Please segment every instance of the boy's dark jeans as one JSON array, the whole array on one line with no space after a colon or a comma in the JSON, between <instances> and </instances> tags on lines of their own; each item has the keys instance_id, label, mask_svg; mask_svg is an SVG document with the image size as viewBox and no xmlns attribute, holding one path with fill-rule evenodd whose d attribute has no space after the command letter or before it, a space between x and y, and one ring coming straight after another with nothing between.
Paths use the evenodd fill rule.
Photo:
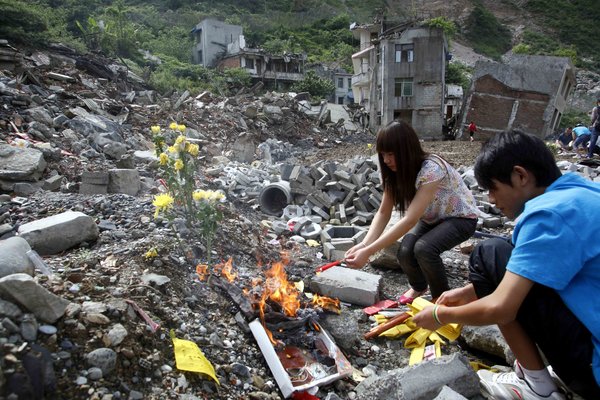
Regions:
<instances>
[{"instance_id":1,"label":"boy's dark jeans","mask_svg":"<svg viewBox=\"0 0 600 400\"><path fill-rule=\"evenodd\" d=\"M591 365L594 348L589 331L566 306L554 289L535 283L522 304L517 315L517 320L543 353L557 375L575 392L587 399L600 399L600 390L593 375ZM513 247L510 242L500 239L489 239L478 243L470 257L470 278L479 299L493 292L503 278Z\"/></svg>"},{"instance_id":2,"label":"boy's dark jeans","mask_svg":"<svg viewBox=\"0 0 600 400\"><path fill-rule=\"evenodd\" d=\"M449 289L445 268L440 256L441 253L450 249L471 237L476 229L477 220L465 218L448 218L436 224L430 224L420 221L403 237L397 255L401 268L407 276L411 287L415 290L422 291L429 287L433 298L439 297L443 292Z\"/></svg>"}]
</instances>

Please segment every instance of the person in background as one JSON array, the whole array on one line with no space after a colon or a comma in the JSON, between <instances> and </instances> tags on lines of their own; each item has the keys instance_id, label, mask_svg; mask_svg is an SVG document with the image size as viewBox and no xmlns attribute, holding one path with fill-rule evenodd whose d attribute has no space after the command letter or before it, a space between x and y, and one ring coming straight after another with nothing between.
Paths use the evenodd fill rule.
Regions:
<instances>
[{"instance_id":1,"label":"person in background","mask_svg":"<svg viewBox=\"0 0 600 400\"><path fill-rule=\"evenodd\" d=\"M598 98L596 104L598 104L594 108L592 112L591 121L590 132L591 130L590 142L589 142L587 158L592 158L595 151L596 144L597 140L600 135L600 98Z\"/></svg>"},{"instance_id":2,"label":"person in background","mask_svg":"<svg viewBox=\"0 0 600 400\"><path fill-rule=\"evenodd\" d=\"M555 142L555 143L561 150L565 151L569 151L571 148L571 143L573 139L572 127L567 127L564 131L559 134Z\"/></svg>"},{"instance_id":3,"label":"person in background","mask_svg":"<svg viewBox=\"0 0 600 400\"><path fill-rule=\"evenodd\" d=\"M472 194L456 170L439 156L425 152L414 129L406 122L400 121L389 124L378 132L376 142L384 193L381 204L363 241L346 251L345 262L350 268L362 268L368 261L370 256L402 239L398 253L399 264L407 276L411 288L398 298L401 304L409 303L429 289L434 298L450 288L440 254L467 240L475 231L479 212ZM403 213L403 217L384 233L394 208Z\"/></svg>"},{"instance_id":4,"label":"person in background","mask_svg":"<svg viewBox=\"0 0 600 400\"><path fill-rule=\"evenodd\" d=\"M471 284L443 293L433 307L428 307L413 317L413 322L418 326L434 330L445 324L484 325L497 324L517 360L513 372L495 373L485 370L478 371L483 390L493 399L566 399L556 385L556 375L573 391L587 399L600 399L600 245L597 239L600 213L588 213L600 203L600 185L573 173L562 174L551 152L541 139L517 130L497 134L484 145L475 165L475 176L480 186L489 190L489 199L509 218L518 218L512 237L512 243L502 239L489 239L478 244L470 257L469 276ZM540 350L552 368L546 368Z\"/></svg>"},{"instance_id":5,"label":"person in background","mask_svg":"<svg viewBox=\"0 0 600 400\"><path fill-rule=\"evenodd\" d=\"M474 140L474 134L477 130L476 124L472 121L471 121L468 127L469 134L470 138L470 141L473 142Z\"/></svg>"},{"instance_id":6,"label":"person in background","mask_svg":"<svg viewBox=\"0 0 600 400\"><path fill-rule=\"evenodd\" d=\"M585 126L580 122L576 127L572 129L573 135L573 150L579 154L580 147L585 150L586 147L591 138L591 131Z\"/></svg>"}]
</instances>

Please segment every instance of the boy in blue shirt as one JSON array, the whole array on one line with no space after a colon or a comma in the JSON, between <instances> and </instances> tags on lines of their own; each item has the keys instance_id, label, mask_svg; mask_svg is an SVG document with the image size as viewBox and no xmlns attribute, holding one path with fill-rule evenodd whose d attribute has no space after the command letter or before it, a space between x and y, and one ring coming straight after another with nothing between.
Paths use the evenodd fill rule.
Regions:
<instances>
[{"instance_id":1,"label":"boy in blue shirt","mask_svg":"<svg viewBox=\"0 0 600 400\"><path fill-rule=\"evenodd\" d=\"M484 392L495 399L565 399L564 395L557 387L538 350L542 351L554 371L570 389L587 399L600 399L600 244L597 239L600 214L586 212L600 204L600 185L570 173L562 175L545 143L539 138L515 130L495 135L482 149L475 166L475 175L481 187L489 189L490 200L510 218L518 217L511 243L498 239L491 239L480 243L470 257L470 285L443 293L434 307L426 308L412 319L419 326L432 329L451 322L469 325L497 324L516 358L515 372L496 374L486 371L478 371Z\"/></svg>"},{"instance_id":2,"label":"boy in blue shirt","mask_svg":"<svg viewBox=\"0 0 600 400\"><path fill-rule=\"evenodd\" d=\"M580 145L584 151L587 145L590 141L591 137L591 133L590 129L582 124L578 124L575 128L572 129L573 135L573 150L578 152Z\"/></svg>"}]
</instances>

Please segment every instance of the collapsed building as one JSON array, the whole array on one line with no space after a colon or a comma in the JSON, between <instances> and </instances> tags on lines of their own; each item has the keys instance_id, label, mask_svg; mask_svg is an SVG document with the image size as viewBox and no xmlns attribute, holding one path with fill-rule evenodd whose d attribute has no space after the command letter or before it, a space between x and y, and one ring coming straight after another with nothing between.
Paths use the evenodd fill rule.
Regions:
<instances>
[{"instance_id":1,"label":"collapsed building","mask_svg":"<svg viewBox=\"0 0 600 400\"><path fill-rule=\"evenodd\" d=\"M213 19L205 19L195 26L191 33L194 37L193 62L208 67L212 67L220 69L235 68L245 69L250 75L254 83L262 82L268 88L278 90L287 90L294 83L304 78L304 66L306 59L306 54L294 54L286 53L279 55L272 54L262 49L247 46L242 27L237 25L232 25Z\"/></svg>"},{"instance_id":2,"label":"collapsed building","mask_svg":"<svg viewBox=\"0 0 600 400\"><path fill-rule=\"evenodd\" d=\"M442 130L446 89L444 81L446 64L450 57L448 46L443 30L439 28L422 26L412 22L398 24L385 21L362 25L352 24L350 28L356 38L360 39L360 50L352 55L354 74L352 78L352 87L354 100L368 109L371 128L376 129L396 119L400 119L410 123L423 138L438 139L442 137Z\"/></svg>"},{"instance_id":3,"label":"collapsed building","mask_svg":"<svg viewBox=\"0 0 600 400\"><path fill-rule=\"evenodd\" d=\"M503 63L488 61L480 61L476 63L472 82L462 116L460 135L471 120L477 124L478 139L484 139L502 131L516 128L543 138L553 133L558 127L562 116L567 106L567 100L576 86L575 69L570 59L565 57L522 55L513 55Z\"/></svg>"}]
</instances>

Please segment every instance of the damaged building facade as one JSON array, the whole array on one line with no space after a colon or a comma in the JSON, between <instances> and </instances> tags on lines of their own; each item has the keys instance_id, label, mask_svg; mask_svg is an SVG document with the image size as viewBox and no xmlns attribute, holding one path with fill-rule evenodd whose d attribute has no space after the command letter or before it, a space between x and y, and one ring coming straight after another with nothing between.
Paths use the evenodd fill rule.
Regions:
<instances>
[{"instance_id":1,"label":"damaged building facade","mask_svg":"<svg viewBox=\"0 0 600 400\"><path fill-rule=\"evenodd\" d=\"M306 54L294 54L272 55L261 49L249 48L246 44L242 27L237 25L231 25L212 19L205 19L197 25L192 31L194 38L193 62L197 64L220 69L233 68L243 68L249 73L254 83L261 82L271 89L280 90L287 90L294 83L304 79L304 66L306 59Z\"/></svg>"},{"instance_id":2,"label":"damaged building facade","mask_svg":"<svg viewBox=\"0 0 600 400\"><path fill-rule=\"evenodd\" d=\"M517 128L544 138L556 131L567 104L567 100L575 87L575 69L569 58L563 57L523 55L513 55L504 63L481 61L476 63L471 87L465 105L461 123L463 135L470 120L474 121L478 126L477 136L478 140L484 140L501 131Z\"/></svg>"},{"instance_id":3,"label":"damaged building facade","mask_svg":"<svg viewBox=\"0 0 600 400\"><path fill-rule=\"evenodd\" d=\"M447 42L441 28L420 26L414 23L397 24L385 22L365 25L352 24L350 28L356 38L360 39L360 50L352 55L354 74L352 78L352 86L354 101L362 105L368 110L370 118L370 127L375 130L396 119L401 119L410 123L422 138L438 139L442 137L442 127L444 122L446 90L444 82L446 65L449 56Z\"/></svg>"}]
</instances>

